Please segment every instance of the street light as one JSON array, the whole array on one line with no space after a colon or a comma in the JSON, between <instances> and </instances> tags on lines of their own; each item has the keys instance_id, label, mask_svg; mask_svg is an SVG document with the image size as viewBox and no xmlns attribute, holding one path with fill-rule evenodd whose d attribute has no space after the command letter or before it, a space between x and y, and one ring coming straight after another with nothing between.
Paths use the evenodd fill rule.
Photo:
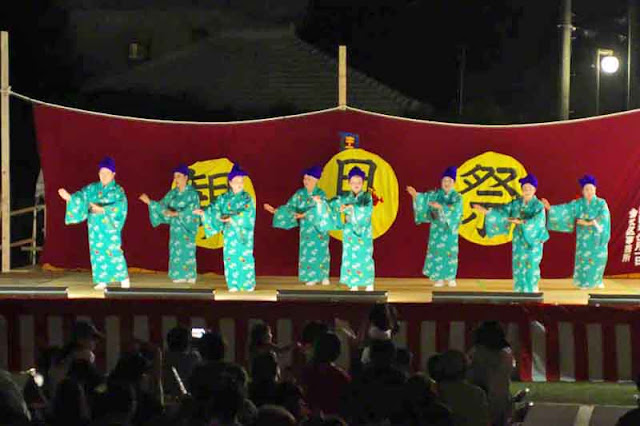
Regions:
<instances>
[{"instance_id":1,"label":"street light","mask_svg":"<svg viewBox=\"0 0 640 426\"><path fill-rule=\"evenodd\" d=\"M613 56L605 56L601 61L601 68L604 73L611 74L617 72L617 71L619 67L619 61L617 57Z\"/></svg>"},{"instance_id":2,"label":"street light","mask_svg":"<svg viewBox=\"0 0 640 426\"><path fill-rule=\"evenodd\" d=\"M609 49L602 49L598 48L596 52L596 100L596 115L599 115L600 105L600 77L601 71L608 74L612 74L618 71L619 67L619 62L618 58L614 56L614 51Z\"/></svg>"}]
</instances>

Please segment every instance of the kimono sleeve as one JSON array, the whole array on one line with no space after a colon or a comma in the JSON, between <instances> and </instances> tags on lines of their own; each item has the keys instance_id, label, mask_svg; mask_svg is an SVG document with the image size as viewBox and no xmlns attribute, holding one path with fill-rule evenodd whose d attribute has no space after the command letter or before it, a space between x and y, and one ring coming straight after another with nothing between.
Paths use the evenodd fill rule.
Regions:
<instances>
[{"instance_id":1,"label":"kimono sleeve","mask_svg":"<svg viewBox=\"0 0 640 426\"><path fill-rule=\"evenodd\" d=\"M313 208L314 212L308 217L313 223L316 229L320 232L328 232L332 230L338 230L344 228L341 219L340 206L343 202L339 196L329 200L324 199ZM306 214L309 215L310 211Z\"/></svg>"},{"instance_id":2,"label":"kimono sleeve","mask_svg":"<svg viewBox=\"0 0 640 426\"><path fill-rule=\"evenodd\" d=\"M253 231L255 225L256 211L255 204L251 196L247 195L246 199L240 209L231 217L231 221L228 225L240 228L246 231Z\"/></svg>"},{"instance_id":3,"label":"kimono sleeve","mask_svg":"<svg viewBox=\"0 0 640 426\"><path fill-rule=\"evenodd\" d=\"M72 194L70 200L66 203L65 224L76 224L87 220L89 212L89 196L91 189L91 185L88 185L80 190Z\"/></svg>"},{"instance_id":4,"label":"kimono sleeve","mask_svg":"<svg viewBox=\"0 0 640 426\"><path fill-rule=\"evenodd\" d=\"M527 243L532 244L538 244L546 241L550 238L546 226L546 216L544 206L540 202L534 213L522 224L517 226L522 227L522 235Z\"/></svg>"},{"instance_id":5,"label":"kimono sleeve","mask_svg":"<svg viewBox=\"0 0 640 426\"><path fill-rule=\"evenodd\" d=\"M449 204L443 204L440 213L440 217L446 224L449 229L452 233L457 234L459 229L460 224L462 219L462 197L459 195L457 195L453 203Z\"/></svg>"},{"instance_id":6,"label":"kimono sleeve","mask_svg":"<svg viewBox=\"0 0 640 426\"><path fill-rule=\"evenodd\" d=\"M108 221L115 231L121 231L125 223L128 211L128 204L125 192L119 185L115 190L114 200L107 205L103 205Z\"/></svg>"},{"instance_id":7,"label":"kimono sleeve","mask_svg":"<svg viewBox=\"0 0 640 426\"><path fill-rule=\"evenodd\" d=\"M176 210L178 216L168 218L171 224L179 226L185 229L190 234L196 233L199 225L199 218L192 212L195 210L200 208L200 202L199 193L194 190L187 194L185 206L180 209Z\"/></svg>"},{"instance_id":8,"label":"kimono sleeve","mask_svg":"<svg viewBox=\"0 0 640 426\"><path fill-rule=\"evenodd\" d=\"M576 200L568 203L551 206L548 213L547 228L552 231L570 233L574 231L576 218Z\"/></svg>"},{"instance_id":9,"label":"kimono sleeve","mask_svg":"<svg viewBox=\"0 0 640 426\"><path fill-rule=\"evenodd\" d=\"M363 235L371 224L371 220L373 209L373 202L370 195L366 194L364 199L360 202L353 205L353 210L347 210L347 221L352 225L354 233L357 235Z\"/></svg>"},{"instance_id":10,"label":"kimono sleeve","mask_svg":"<svg viewBox=\"0 0 640 426\"><path fill-rule=\"evenodd\" d=\"M201 219L202 224L204 229L205 235L208 238L218 233L222 232L224 223L220 220L221 218L221 208L222 196L215 198L217 199L204 209L204 214Z\"/></svg>"},{"instance_id":11,"label":"kimono sleeve","mask_svg":"<svg viewBox=\"0 0 640 426\"><path fill-rule=\"evenodd\" d=\"M505 205L493 208L485 215L484 222L487 237L489 238L500 235L507 235L511 230L513 224L507 220L511 217L512 208L515 201L513 201Z\"/></svg>"},{"instance_id":12,"label":"kimono sleeve","mask_svg":"<svg viewBox=\"0 0 640 426\"><path fill-rule=\"evenodd\" d=\"M150 221L153 227L156 227L162 224L170 224L170 218L163 213L167 210L171 192L170 190L160 201L151 201L148 207L149 209L149 213Z\"/></svg>"},{"instance_id":13,"label":"kimono sleeve","mask_svg":"<svg viewBox=\"0 0 640 426\"><path fill-rule=\"evenodd\" d=\"M275 212L273 217L272 226L275 228L283 229L287 230L292 229L298 226L298 220L294 218L297 211L297 202L298 194L294 193L290 198L286 204L279 207Z\"/></svg>"},{"instance_id":14,"label":"kimono sleeve","mask_svg":"<svg viewBox=\"0 0 640 426\"><path fill-rule=\"evenodd\" d=\"M414 220L416 224L429 223L432 221L431 213L433 209L429 205L430 202L434 201L436 193L435 191L431 191L423 193L418 193L413 202Z\"/></svg>"},{"instance_id":15,"label":"kimono sleeve","mask_svg":"<svg viewBox=\"0 0 640 426\"><path fill-rule=\"evenodd\" d=\"M602 246L608 244L611 234L611 221L610 212L607 204L605 200L602 200L602 205L599 210L598 214L593 219L595 223L594 226L599 235L598 245Z\"/></svg>"}]
</instances>

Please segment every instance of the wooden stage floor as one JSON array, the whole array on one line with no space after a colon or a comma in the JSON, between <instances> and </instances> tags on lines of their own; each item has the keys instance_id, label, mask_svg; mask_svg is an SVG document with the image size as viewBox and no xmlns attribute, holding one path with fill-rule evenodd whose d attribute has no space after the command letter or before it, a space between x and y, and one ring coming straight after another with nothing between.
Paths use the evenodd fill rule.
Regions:
<instances>
[{"instance_id":1,"label":"wooden stage floor","mask_svg":"<svg viewBox=\"0 0 640 426\"><path fill-rule=\"evenodd\" d=\"M257 278L257 287L254 292L228 293L223 276L212 274L199 275L196 285L173 284L164 273L135 273L131 275L132 288L175 288L216 289L216 300L276 301L276 290L338 290L347 291L346 287L337 285L338 277L332 277L330 285L308 287L297 281L297 277L269 276L261 276ZM18 286L67 287L69 298L104 298L104 293L93 289L89 272L57 272L45 271L39 269L23 269L0 275L0 286ZM544 293L544 302L550 304L587 304L589 293L606 294L640 294L640 279L605 278L605 288L586 291L575 288L570 279L542 279L540 285L540 291ZM429 303L432 298L433 284L425 278L377 278L374 289L388 291L388 301L396 303ZM497 292L512 291L512 281L504 279L459 279L457 288L442 288L437 290L452 292L464 291L481 292Z\"/></svg>"}]
</instances>

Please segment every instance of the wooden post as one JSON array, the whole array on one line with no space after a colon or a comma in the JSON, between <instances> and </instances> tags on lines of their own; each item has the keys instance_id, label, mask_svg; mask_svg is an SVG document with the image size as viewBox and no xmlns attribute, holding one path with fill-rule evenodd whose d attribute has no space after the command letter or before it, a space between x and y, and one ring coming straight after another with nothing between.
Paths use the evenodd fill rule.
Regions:
<instances>
[{"instance_id":1,"label":"wooden post","mask_svg":"<svg viewBox=\"0 0 640 426\"><path fill-rule=\"evenodd\" d=\"M0 142L1 146L0 150L1 162L1 193L0 208L2 215L1 219L2 229L2 272L8 272L11 268L11 232L10 225L11 221L10 206L10 156L9 121L9 55L8 32L2 31L0 35L0 112L1 116L0 121Z\"/></svg>"},{"instance_id":2,"label":"wooden post","mask_svg":"<svg viewBox=\"0 0 640 426\"><path fill-rule=\"evenodd\" d=\"M347 105L347 51L346 46L340 44L339 48L338 75L338 105L340 109L346 109Z\"/></svg>"}]
</instances>

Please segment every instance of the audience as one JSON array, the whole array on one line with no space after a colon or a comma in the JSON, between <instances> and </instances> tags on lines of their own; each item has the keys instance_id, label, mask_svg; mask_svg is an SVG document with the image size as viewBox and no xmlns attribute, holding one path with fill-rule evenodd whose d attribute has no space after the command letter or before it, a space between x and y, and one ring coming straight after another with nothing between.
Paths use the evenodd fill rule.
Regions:
<instances>
[{"instance_id":1,"label":"audience","mask_svg":"<svg viewBox=\"0 0 640 426\"><path fill-rule=\"evenodd\" d=\"M294 426L297 424L294 416L282 407L274 405L265 405L259 408L257 419L254 425L257 426Z\"/></svg>"},{"instance_id":2,"label":"audience","mask_svg":"<svg viewBox=\"0 0 640 426\"><path fill-rule=\"evenodd\" d=\"M397 348L396 352L396 356L394 364L396 368L404 373L407 378L411 377L413 373L412 365L413 361L413 355L408 349L404 348Z\"/></svg>"},{"instance_id":3,"label":"audience","mask_svg":"<svg viewBox=\"0 0 640 426\"><path fill-rule=\"evenodd\" d=\"M251 368L251 382L249 386L249 397L257 407L267 404L274 404L275 400L275 394L277 385L279 378L279 368L276 355L272 352L265 352L256 356L253 360Z\"/></svg>"},{"instance_id":4,"label":"audience","mask_svg":"<svg viewBox=\"0 0 640 426\"><path fill-rule=\"evenodd\" d=\"M375 304L355 334L347 321L335 320L336 332L343 332L351 341L351 374L336 364L343 351L341 340L326 323L311 321L304 326L299 342L282 349L274 343L271 328L261 321L251 328L249 343L250 378L243 366L225 360L227 346L220 333L206 332L200 339L192 339L190 329L178 326L166 334L166 351L138 341L128 345L107 377L96 368L94 351L103 336L90 321L75 322L69 340L62 349L50 348L42 353L21 394L8 373L0 372L0 424L14 426L258 426L344 426L350 425L439 426L506 426L511 418L510 376L514 358L498 322L483 322L475 332L469 357L458 351L449 351L430 357L427 368L434 383L422 374L414 374L411 351L396 347L392 338L399 328L395 309L389 304ZM287 376L281 377L278 354L294 348L293 365ZM619 420L619 426L637 423L635 410Z\"/></svg>"},{"instance_id":5,"label":"audience","mask_svg":"<svg viewBox=\"0 0 640 426\"><path fill-rule=\"evenodd\" d=\"M0 370L0 419L4 420L8 426L21 426L29 424L31 417L26 403L20 390L13 380L10 373L4 370Z\"/></svg>"},{"instance_id":6,"label":"audience","mask_svg":"<svg viewBox=\"0 0 640 426\"><path fill-rule=\"evenodd\" d=\"M504 331L498 321L488 321L481 324L475 331L473 337L473 346L469 353L471 361L467 375L469 382L483 389L487 396L492 426L504 426L510 423L512 407L512 399L510 391L511 377L514 366L514 360L510 345L507 341Z\"/></svg>"},{"instance_id":7,"label":"audience","mask_svg":"<svg viewBox=\"0 0 640 426\"><path fill-rule=\"evenodd\" d=\"M480 388L467 382L466 377L468 365L468 361L465 354L456 350L450 350L429 359L429 374L437 383L436 390L443 403L451 409L455 426L485 426L489 424L489 409L485 392Z\"/></svg>"},{"instance_id":8,"label":"audience","mask_svg":"<svg viewBox=\"0 0 640 426\"><path fill-rule=\"evenodd\" d=\"M201 361L201 354L191 349L191 333L189 329L182 327L175 327L168 332L166 338L167 350L164 356L163 371L163 388L165 395L178 397L182 395L181 385L187 387L185 380L190 377L193 370ZM174 368L178 376L173 372Z\"/></svg>"},{"instance_id":9,"label":"audience","mask_svg":"<svg viewBox=\"0 0 640 426\"><path fill-rule=\"evenodd\" d=\"M274 401L276 405L283 407L289 411L294 417L299 424L309 418L310 411L305 398L303 390L299 385L291 381L280 382L276 387Z\"/></svg>"},{"instance_id":10,"label":"audience","mask_svg":"<svg viewBox=\"0 0 640 426\"><path fill-rule=\"evenodd\" d=\"M354 378L347 395L345 409L343 410L348 416L350 423L359 424L379 423L388 421L402 409L401 395L406 379L405 375L393 365L395 358L395 345L389 340L374 340L370 346L370 362L365 366L360 375Z\"/></svg>"},{"instance_id":11,"label":"audience","mask_svg":"<svg viewBox=\"0 0 640 426\"><path fill-rule=\"evenodd\" d=\"M314 346L311 361L302 372L301 382L306 392L307 401L313 413L317 414L322 413L332 415L338 414L341 401L344 397L351 379L349 375L341 368L334 364L341 352L341 342L335 334L327 332L317 337Z\"/></svg>"},{"instance_id":12,"label":"audience","mask_svg":"<svg viewBox=\"0 0 640 426\"><path fill-rule=\"evenodd\" d=\"M133 425L143 425L151 419L157 418L163 414L163 397L161 383L161 359L161 352L158 350L153 360L147 358L139 351L123 354L108 379L108 386L130 386L134 393L137 404L132 421ZM105 413L110 410L111 402L105 397L100 408L100 413Z\"/></svg>"},{"instance_id":13,"label":"audience","mask_svg":"<svg viewBox=\"0 0 640 426\"><path fill-rule=\"evenodd\" d=\"M406 426L412 425L447 426L454 426L453 418L450 410L444 404L439 401L437 396L432 390L430 381L426 376L417 374L408 379L402 392L402 409L396 414L392 420L392 424Z\"/></svg>"}]
</instances>

